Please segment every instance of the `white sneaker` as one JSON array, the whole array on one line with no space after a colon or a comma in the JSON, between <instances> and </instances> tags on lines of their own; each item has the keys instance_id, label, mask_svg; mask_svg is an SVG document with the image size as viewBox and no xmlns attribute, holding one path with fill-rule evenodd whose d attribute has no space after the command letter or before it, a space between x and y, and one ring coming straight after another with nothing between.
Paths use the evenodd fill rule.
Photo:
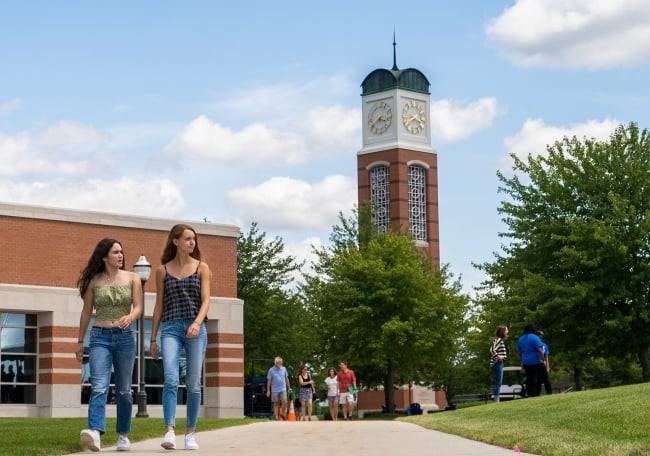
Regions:
<instances>
[{"instance_id":1,"label":"white sneaker","mask_svg":"<svg viewBox=\"0 0 650 456\"><path fill-rule=\"evenodd\" d=\"M119 434L118 438L117 447L117 451L128 451L132 448L131 447L130 441L126 435Z\"/></svg>"},{"instance_id":2,"label":"white sneaker","mask_svg":"<svg viewBox=\"0 0 650 456\"><path fill-rule=\"evenodd\" d=\"M83 429L80 434L80 441L82 445L95 452L100 451L101 447L100 440L100 434L98 430Z\"/></svg>"},{"instance_id":3,"label":"white sneaker","mask_svg":"<svg viewBox=\"0 0 650 456\"><path fill-rule=\"evenodd\" d=\"M171 450L175 449L176 447L176 438L175 433L172 429L172 431L167 431L164 436L161 445L164 449Z\"/></svg>"},{"instance_id":4,"label":"white sneaker","mask_svg":"<svg viewBox=\"0 0 650 456\"><path fill-rule=\"evenodd\" d=\"M194 433L190 433L192 434L186 434L185 437L185 449L188 450L198 450L199 446L194 437Z\"/></svg>"}]
</instances>

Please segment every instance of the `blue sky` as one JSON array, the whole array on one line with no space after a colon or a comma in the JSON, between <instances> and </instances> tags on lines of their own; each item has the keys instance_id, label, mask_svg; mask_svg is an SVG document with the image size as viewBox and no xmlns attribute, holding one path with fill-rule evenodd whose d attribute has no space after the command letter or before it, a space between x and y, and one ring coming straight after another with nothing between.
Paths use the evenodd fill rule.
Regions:
<instances>
[{"instance_id":1,"label":"blue sky","mask_svg":"<svg viewBox=\"0 0 650 456\"><path fill-rule=\"evenodd\" d=\"M643 0L547 0L467 1L359 2L215 2L14 2L3 6L0 27L0 201L68 207L230 223L246 227L254 219L270 234L283 236L290 252L307 259L310 244L325 242L338 210L347 211L356 200L356 153L361 147L360 82L373 69L392 65L392 30L397 28L398 66L419 68L431 81L433 147L438 151L442 261L463 278L467 290L481 279L470 263L486 261L500 245L496 170L508 168L507 154L544 153L544 145L569 133L604 138L618 122L636 121L643 127L650 127L650 71L650 4Z\"/></svg>"}]
</instances>

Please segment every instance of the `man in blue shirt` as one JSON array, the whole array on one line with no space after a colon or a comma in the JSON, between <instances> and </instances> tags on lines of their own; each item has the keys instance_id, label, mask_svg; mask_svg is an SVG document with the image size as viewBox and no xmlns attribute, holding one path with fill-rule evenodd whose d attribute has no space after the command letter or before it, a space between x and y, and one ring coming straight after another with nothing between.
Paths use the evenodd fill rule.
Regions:
<instances>
[{"instance_id":1,"label":"man in blue shirt","mask_svg":"<svg viewBox=\"0 0 650 456\"><path fill-rule=\"evenodd\" d=\"M543 342L536 334L536 328L531 322L524 327L524 334L518 339L517 346L517 351L519 355L522 367L526 373L526 387L528 396L539 396L541 391L541 380L545 371Z\"/></svg>"},{"instance_id":2,"label":"man in blue shirt","mask_svg":"<svg viewBox=\"0 0 650 456\"><path fill-rule=\"evenodd\" d=\"M290 387L289 377L286 369L283 365L283 361L281 357L276 357L274 361L274 366L269 369L267 376L267 382L266 393L267 397L270 397L273 404L274 414L277 421L281 419L286 419L285 413L287 402L287 391Z\"/></svg>"}]
</instances>

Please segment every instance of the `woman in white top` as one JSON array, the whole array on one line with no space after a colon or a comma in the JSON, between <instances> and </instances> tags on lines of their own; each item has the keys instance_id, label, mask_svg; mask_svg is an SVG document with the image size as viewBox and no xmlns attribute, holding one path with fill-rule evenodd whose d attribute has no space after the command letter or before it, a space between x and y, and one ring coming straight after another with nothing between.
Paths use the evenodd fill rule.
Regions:
<instances>
[{"instance_id":1,"label":"woman in white top","mask_svg":"<svg viewBox=\"0 0 650 456\"><path fill-rule=\"evenodd\" d=\"M337 421L338 415L338 398L339 394L338 385L338 381L336 371L333 367L328 370L328 375L324 382L327 384L328 391L327 394L327 398L329 406L330 414L333 421Z\"/></svg>"}]
</instances>

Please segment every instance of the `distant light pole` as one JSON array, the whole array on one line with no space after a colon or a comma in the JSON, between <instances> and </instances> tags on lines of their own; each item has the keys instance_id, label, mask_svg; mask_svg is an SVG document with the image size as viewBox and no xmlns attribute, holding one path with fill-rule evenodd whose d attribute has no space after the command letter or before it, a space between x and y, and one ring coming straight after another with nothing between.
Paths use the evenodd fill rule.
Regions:
<instances>
[{"instance_id":1,"label":"distant light pole","mask_svg":"<svg viewBox=\"0 0 650 456\"><path fill-rule=\"evenodd\" d=\"M151 265L143 254L141 255L133 267L134 271L140 278L142 286L142 298L143 310L139 320L139 329L138 333L139 339L139 367L138 371L139 385L137 396L138 409L136 417L146 418L149 416L147 412L147 397L145 389L145 367L144 344L144 327L145 315L144 317L145 286L150 276L151 270Z\"/></svg>"}]
</instances>

